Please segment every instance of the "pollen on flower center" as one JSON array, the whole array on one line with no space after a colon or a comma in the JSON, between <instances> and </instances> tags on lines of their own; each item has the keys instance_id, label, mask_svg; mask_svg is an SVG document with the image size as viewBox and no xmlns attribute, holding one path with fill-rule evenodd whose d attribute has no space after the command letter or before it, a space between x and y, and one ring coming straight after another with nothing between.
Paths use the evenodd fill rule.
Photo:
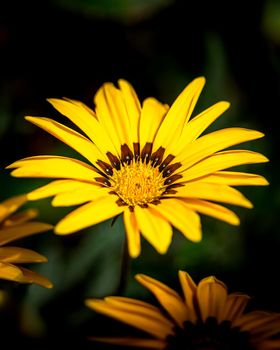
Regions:
<instances>
[{"instance_id":1,"label":"pollen on flower center","mask_svg":"<svg viewBox=\"0 0 280 350\"><path fill-rule=\"evenodd\" d=\"M119 170L114 169L111 178L112 189L127 205L132 206L138 205L142 206L152 202L158 200L165 190L164 179L158 167L154 168L151 164L147 164L140 161L133 161L129 164L123 164Z\"/></svg>"}]
</instances>

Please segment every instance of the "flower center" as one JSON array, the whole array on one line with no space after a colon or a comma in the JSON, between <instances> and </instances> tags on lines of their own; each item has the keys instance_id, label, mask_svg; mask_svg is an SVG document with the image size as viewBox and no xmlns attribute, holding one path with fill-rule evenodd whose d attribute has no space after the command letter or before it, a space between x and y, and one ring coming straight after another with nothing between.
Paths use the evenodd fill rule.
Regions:
<instances>
[{"instance_id":1,"label":"flower center","mask_svg":"<svg viewBox=\"0 0 280 350\"><path fill-rule=\"evenodd\" d=\"M132 207L136 205L143 206L158 200L165 190L164 182L165 180L158 168L153 167L150 163L147 164L140 161L133 161L129 164L123 164L119 170L114 169L110 180L113 191L128 205Z\"/></svg>"},{"instance_id":2,"label":"flower center","mask_svg":"<svg viewBox=\"0 0 280 350\"><path fill-rule=\"evenodd\" d=\"M121 206L126 204L133 211L134 206L138 205L142 207L148 207L148 203L158 204L163 195L176 193L175 186L182 186L176 182L181 179L182 175L174 173L181 167L181 163L177 162L173 162L175 157L171 154L164 157L165 149L161 147L152 153L153 144L147 142L141 151L139 143L133 143L133 151L125 144L121 146L121 156L118 157L110 152L106 153L110 164L101 160L97 160L96 164L96 168L101 176L95 178L95 180L104 186L112 189L110 193L119 197L116 203Z\"/></svg>"},{"instance_id":3,"label":"flower center","mask_svg":"<svg viewBox=\"0 0 280 350\"><path fill-rule=\"evenodd\" d=\"M242 331L236 327L232 328L230 321L223 321L219 325L214 317L208 317L207 322L198 321L195 325L191 322L187 321L184 324L184 329L176 328L176 332L175 336L170 336L166 339L168 344L165 350L238 350L251 350L255 349L250 344L250 333Z\"/></svg>"}]
</instances>

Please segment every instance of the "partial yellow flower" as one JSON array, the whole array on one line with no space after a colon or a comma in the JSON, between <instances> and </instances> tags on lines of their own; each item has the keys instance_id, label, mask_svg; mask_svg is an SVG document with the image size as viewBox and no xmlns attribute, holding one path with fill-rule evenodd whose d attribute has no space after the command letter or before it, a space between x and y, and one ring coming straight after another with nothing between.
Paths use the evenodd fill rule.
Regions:
<instances>
[{"instance_id":1,"label":"partial yellow flower","mask_svg":"<svg viewBox=\"0 0 280 350\"><path fill-rule=\"evenodd\" d=\"M38 177L58 179L28 194L29 201L54 196L52 206L65 206L82 205L61 220L55 228L55 232L62 235L72 233L123 213L130 256L137 257L140 253L140 232L159 253L165 254L172 240L172 226L182 232L184 236L195 242L200 241L202 236L199 213L205 214L238 226L239 220L234 212L214 202L219 202L251 208L253 204L237 190L231 187L239 185L267 185L267 181L260 175L223 170L231 167L245 164L266 162L267 158L261 154L246 150L223 150L234 145L263 137L261 132L236 127L224 129L199 137L209 125L215 121L230 105L222 100L190 119L205 82L203 77L194 80L185 88L170 108L153 98L147 98L141 105L131 85L123 80L119 80L119 89L111 83L105 83L94 96L95 112L79 101L69 100L49 99L52 105L84 132L85 136L51 119L36 117L26 117L27 120L47 131L74 149L87 159L91 165L72 158L46 155L26 158L12 164L7 168L16 168L11 174L16 177Z\"/></svg>"},{"instance_id":2,"label":"partial yellow flower","mask_svg":"<svg viewBox=\"0 0 280 350\"><path fill-rule=\"evenodd\" d=\"M179 278L183 293L183 297L166 285L148 276L140 274L136 275L136 279L155 296L160 305L154 306L148 303L134 299L123 297L107 297L103 300L95 299L86 299L86 305L95 311L118 320L147 333L143 338L126 337L122 338L105 338L93 337L94 341L153 349L184 350L211 350L271 350L280 348L280 314L260 311L244 312L250 298L246 295L238 293L229 294L224 283L212 276L202 279L197 286L187 273L179 270Z\"/></svg>"},{"instance_id":3,"label":"partial yellow flower","mask_svg":"<svg viewBox=\"0 0 280 350\"><path fill-rule=\"evenodd\" d=\"M29 209L16 214L13 213L27 201L26 195L19 195L6 200L0 204L0 279L15 281L21 283L34 283L47 288L51 288L52 284L48 279L35 272L18 265L18 264L29 263L39 263L47 261L46 257L34 251L27 249L18 247L4 246L6 244L16 240L52 229L52 226L48 224L31 220L37 216L37 211L34 209Z\"/></svg>"}]
</instances>

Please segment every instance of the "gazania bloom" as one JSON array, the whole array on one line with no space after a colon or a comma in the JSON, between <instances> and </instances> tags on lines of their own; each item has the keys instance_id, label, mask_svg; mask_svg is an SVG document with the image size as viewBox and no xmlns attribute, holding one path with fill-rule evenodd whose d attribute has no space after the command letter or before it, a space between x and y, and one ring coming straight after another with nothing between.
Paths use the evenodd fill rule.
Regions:
<instances>
[{"instance_id":1,"label":"gazania bloom","mask_svg":"<svg viewBox=\"0 0 280 350\"><path fill-rule=\"evenodd\" d=\"M17 264L28 263L38 263L48 261L45 257L31 250L19 247L5 246L6 244L21 238L49 230L53 227L48 224L31 220L37 216L37 211L33 209L28 209L22 212L14 214L15 211L27 201L26 195L19 195L6 200L0 204L0 279L15 281L21 283L34 283L47 288L51 288L52 284L49 280L35 272L20 266Z\"/></svg>"},{"instance_id":2,"label":"gazania bloom","mask_svg":"<svg viewBox=\"0 0 280 350\"><path fill-rule=\"evenodd\" d=\"M18 177L38 177L58 179L29 193L28 198L32 200L53 196L52 206L65 206L82 205L61 220L54 229L57 234L69 234L123 213L130 255L136 258L140 252L140 232L160 254L166 252L172 240L172 226L182 232L184 236L193 241L201 241L201 229L199 213L209 215L234 225L239 225L239 219L232 211L216 203L221 202L251 208L253 204L231 185L266 185L267 181L259 175L223 170L237 165L266 162L267 158L260 154L251 151L238 149L224 151L224 149L243 142L257 139L263 136L261 132L240 128L227 128L199 137L209 125L229 107L229 102L219 102L190 119L205 82L205 78L197 78L186 87L170 108L153 98L147 98L141 105L131 85L123 80L119 80L119 89L110 83L105 83L94 96L95 112L79 101L52 99L48 100L52 105L84 132L85 136L51 119L36 117L26 117L27 120L47 131L77 151L88 160L91 164L72 158L46 155L26 158L12 164L7 168L14 168L12 175Z\"/></svg>"},{"instance_id":3,"label":"gazania bloom","mask_svg":"<svg viewBox=\"0 0 280 350\"><path fill-rule=\"evenodd\" d=\"M224 283L211 276L203 279L196 285L190 276L185 271L179 271L179 277L183 293L183 298L178 293L159 281L145 275L136 275L136 279L154 295L161 307L154 306L146 302L124 297L107 297L103 300L93 299L87 299L86 304L89 308L123 322L149 334L141 338L92 338L96 341L154 349L183 350L271 350L280 348L280 314L258 311L244 312L249 299L247 295L236 293L228 294L227 289ZM278 333L278 339L274 338Z\"/></svg>"}]
</instances>

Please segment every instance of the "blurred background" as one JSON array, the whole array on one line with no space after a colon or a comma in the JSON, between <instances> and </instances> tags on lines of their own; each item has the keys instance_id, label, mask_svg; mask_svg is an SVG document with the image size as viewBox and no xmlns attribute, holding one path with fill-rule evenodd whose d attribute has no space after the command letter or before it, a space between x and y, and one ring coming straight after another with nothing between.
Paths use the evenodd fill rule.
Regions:
<instances>
[{"instance_id":1,"label":"blurred background","mask_svg":"<svg viewBox=\"0 0 280 350\"><path fill-rule=\"evenodd\" d=\"M202 217L204 237L201 243L196 244L189 242L176 231L168 254L160 256L143 239L142 254L130 264L129 277L123 295L153 301L152 297L132 279L136 273L146 273L178 289L177 270L187 270L197 282L206 275L215 275L226 283L231 291L244 292L253 296L251 307L280 312L278 279L280 238L278 221L280 196L279 175L279 132L277 127L279 118L280 50L280 2L276 0L241 1L133 0L85 0L15 1L1 1L0 15L0 201L13 195L26 192L49 181L12 178L4 167L22 157L44 154L53 154L77 157L76 153L56 139L24 120L25 115L52 117L61 122L66 122L45 100L50 97L67 97L83 101L92 107L93 96L102 83L123 78L132 83L141 100L150 95L170 104L182 89L194 78L201 75L206 76L207 82L196 109L196 114L219 100L230 100L232 108L208 130L234 126L241 126L264 131L266 138L251 142L243 147L264 153L272 161L267 164L245 166L241 170L265 175L270 183L270 187L242 188L242 192L254 203L254 210L234 208L241 218L241 227L233 227L214 219ZM51 232L24 239L19 245L37 250L49 258L49 263L31 267L49 278L56 284L51 291L40 287L1 283L0 312L1 337L6 337L12 346L27 345L32 349L38 346L44 349L54 345L76 346L80 349L108 349L113 347L91 343L86 337L94 335L132 335L134 331L87 309L83 304L86 297L102 297L116 293L120 271L120 261L124 232L122 220L118 219L112 228L107 222L67 237L56 236ZM40 208L40 220L54 224L71 209L52 208L49 199L26 204Z\"/></svg>"}]
</instances>

